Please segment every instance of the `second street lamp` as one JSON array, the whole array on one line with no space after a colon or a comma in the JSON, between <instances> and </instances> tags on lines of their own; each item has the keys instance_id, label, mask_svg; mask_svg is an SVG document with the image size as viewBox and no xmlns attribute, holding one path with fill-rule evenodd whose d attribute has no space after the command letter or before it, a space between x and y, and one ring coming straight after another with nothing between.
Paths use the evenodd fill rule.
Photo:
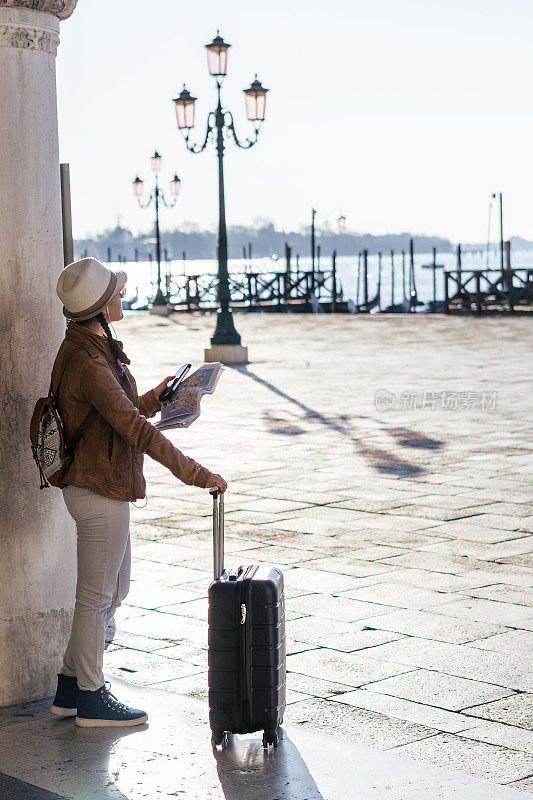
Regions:
<instances>
[{"instance_id":1,"label":"second street lamp","mask_svg":"<svg viewBox=\"0 0 533 800\"><path fill-rule=\"evenodd\" d=\"M176 204L180 189L180 179L176 173L170 183L170 190L173 197L173 202L167 202L163 192L159 187L158 178L158 174L161 168L161 156L156 150L151 157L151 164L155 179L155 185L146 202L142 203L143 185L143 181L137 176L132 183L134 195L136 197L141 208L148 208L153 201L155 205L155 226L156 248L157 274L157 288L156 293L151 302L152 309L160 313L166 312L168 298L165 297L161 289L161 249L159 219L159 202L162 202L166 207L171 208Z\"/></svg>"},{"instance_id":2,"label":"second street lamp","mask_svg":"<svg viewBox=\"0 0 533 800\"><path fill-rule=\"evenodd\" d=\"M223 108L221 101L221 93L222 81L227 72L228 51L231 46L224 41L217 30L217 36L206 46L209 72L216 80L218 101L216 109L208 114L206 132L202 144L196 145L189 142L190 131L194 126L195 99L185 87L174 101L178 128L182 131L187 149L193 153L199 153L206 149L208 142L212 141L216 147L218 160L219 222L217 255L218 259L218 297L219 309L216 328L211 340L212 347L206 351L205 360L219 360L228 363L242 363L247 361L247 348L241 346L241 338L236 329L230 307L230 293L228 267L228 255L223 165L224 149L224 137L231 137L239 148L249 149L257 142L261 124L265 117L266 95L268 91L257 79L257 75L249 88L244 90L246 101L247 118L254 124L254 136L243 141L238 138L231 112Z\"/></svg>"}]
</instances>

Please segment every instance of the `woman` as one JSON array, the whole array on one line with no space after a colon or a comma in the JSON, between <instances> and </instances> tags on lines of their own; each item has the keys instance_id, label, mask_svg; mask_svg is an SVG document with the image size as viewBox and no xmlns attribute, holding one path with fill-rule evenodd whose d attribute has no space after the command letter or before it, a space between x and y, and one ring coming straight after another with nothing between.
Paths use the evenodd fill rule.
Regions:
<instances>
[{"instance_id":1,"label":"woman","mask_svg":"<svg viewBox=\"0 0 533 800\"><path fill-rule=\"evenodd\" d=\"M52 386L64 422L67 441L75 441L73 458L61 475L50 477L50 483L61 488L68 511L76 522L78 571L74 616L71 635L58 678L58 687L51 710L57 716L76 716L76 724L82 727L138 725L146 721L147 713L118 702L105 682L102 669L106 626L128 592L130 569L129 503L145 496L146 485L143 475L143 454L147 453L166 467L183 483L204 488L217 487L223 492L228 487L224 479L186 456L146 419L161 409L158 397L172 376L168 376L157 386L139 398L134 379L126 365L131 362L122 349L122 343L112 338L108 324L123 318L121 302L127 277L123 271L112 272L95 258L85 258L66 266L58 280L57 293L63 304L63 313L70 320L52 370Z\"/></svg>"}]
</instances>

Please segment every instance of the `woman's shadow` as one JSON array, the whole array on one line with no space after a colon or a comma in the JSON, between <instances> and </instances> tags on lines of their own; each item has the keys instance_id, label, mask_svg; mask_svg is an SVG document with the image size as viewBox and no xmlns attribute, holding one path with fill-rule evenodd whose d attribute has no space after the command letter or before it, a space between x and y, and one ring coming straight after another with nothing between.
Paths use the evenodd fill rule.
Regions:
<instances>
[{"instance_id":1,"label":"woman's shadow","mask_svg":"<svg viewBox=\"0 0 533 800\"><path fill-rule=\"evenodd\" d=\"M251 740L230 737L226 749L212 749L217 763L217 772L226 800L298 800L325 800L317 786L296 746L288 737L284 729L279 729L279 746L275 748L264 749L260 738Z\"/></svg>"}]
</instances>

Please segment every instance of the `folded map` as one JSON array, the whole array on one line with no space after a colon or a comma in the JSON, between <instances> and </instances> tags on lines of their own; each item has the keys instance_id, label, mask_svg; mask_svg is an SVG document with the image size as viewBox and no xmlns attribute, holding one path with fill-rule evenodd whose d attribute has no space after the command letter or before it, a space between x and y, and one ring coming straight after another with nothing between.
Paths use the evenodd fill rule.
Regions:
<instances>
[{"instance_id":1,"label":"folded map","mask_svg":"<svg viewBox=\"0 0 533 800\"><path fill-rule=\"evenodd\" d=\"M200 404L202 397L206 394L213 394L224 366L220 362L213 362L204 364L180 383L176 397L170 402L162 406L160 419L154 426L160 430L164 430L182 427L189 427L200 415Z\"/></svg>"}]
</instances>

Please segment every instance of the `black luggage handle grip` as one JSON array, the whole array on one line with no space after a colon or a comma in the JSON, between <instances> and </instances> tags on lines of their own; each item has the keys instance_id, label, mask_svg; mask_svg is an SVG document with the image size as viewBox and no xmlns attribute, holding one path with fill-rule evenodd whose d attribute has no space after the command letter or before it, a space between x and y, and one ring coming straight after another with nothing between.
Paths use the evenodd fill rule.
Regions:
<instances>
[{"instance_id":1,"label":"black luggage handle grip","mask_svg":"<svg viewBox=\"0 0 533 800\"><path fill-rule=\"evenodd\" d=\"M224 572L224 498L223 494L218 487L213 487L209 490L213 498L213 562L214 580L218 579Z\"/></svg>"}]
</instances>

